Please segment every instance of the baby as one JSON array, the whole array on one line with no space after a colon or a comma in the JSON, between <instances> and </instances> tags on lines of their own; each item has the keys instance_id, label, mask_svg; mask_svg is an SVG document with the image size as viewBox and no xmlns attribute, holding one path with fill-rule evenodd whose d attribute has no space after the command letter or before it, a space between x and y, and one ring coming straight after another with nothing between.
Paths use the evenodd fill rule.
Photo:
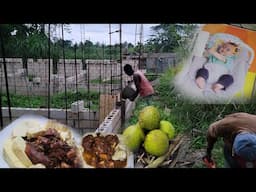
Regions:
<instances>
[{"instance_id":1,"label":"baby","mask_svg":"<svg viewBox=\"0 0 256 192\"><path fill-rule=\"evenodd\" d=\"M239 51L238 46L238 45L234 43L229 41L227 42L219 41L221 42L216 42L216 44L208 49L206 53L207 53L208 63L219 64L225 66L229 72L232 69L233 65L234 57L237 53ZM212 90L217 93L221 90L225 90L228 87L234 82L233 77L229 74L224 74L219 77L219 79L212 86ZM204 89L207 80L209 76L209 72L204 66L197 71L196 76L196 80L195 80L197 85L200 89Z\"/></svg>"}]
</instances>

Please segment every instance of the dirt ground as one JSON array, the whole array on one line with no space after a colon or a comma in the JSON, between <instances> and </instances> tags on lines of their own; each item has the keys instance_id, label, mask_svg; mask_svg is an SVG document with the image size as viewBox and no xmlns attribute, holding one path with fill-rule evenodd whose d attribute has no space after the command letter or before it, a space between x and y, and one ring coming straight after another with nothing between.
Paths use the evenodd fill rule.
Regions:
<instances>
[{"instance_id":1,"label":"dirt ground","mask_svg":"<svg viewBox=\"0 0 256 192\"><path fill-rule=\"evenodd\" d=\"M191 138L190 136L186 136L186 138L183 143L180 147L177 153L177 161L174 167L175 168L205 168L205 167L202 161L202 158L205 154L205 149L193 149L189 146L191 146Z\"/></svg>"}]
</instances>

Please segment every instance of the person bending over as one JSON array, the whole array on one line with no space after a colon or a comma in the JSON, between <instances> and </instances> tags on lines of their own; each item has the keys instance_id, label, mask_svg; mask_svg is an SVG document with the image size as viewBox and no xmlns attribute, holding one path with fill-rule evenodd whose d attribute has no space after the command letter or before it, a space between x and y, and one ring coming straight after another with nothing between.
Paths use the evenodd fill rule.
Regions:
<instances>
[{"instance_id":1,"label":"person bending over","mask_svg":"<svg viewBox=\"0 0 256 192\"><path fill-rule=\"evenodd\" d=\"M139 94L142 98L148 99L152 99L151 98L154 93L154 90L151 84L147 78L145 76L140 70L134 71L131 65L127 64L124 67L124 71L128 76L132 76L134 83L136 87L136 90L134 95L130 98L128 98L132 101L134 101Z\"/></svg>"},{"instance_id":2,"label":"person bending over","mask_svg":"<svg viewBox=\"0 0 256 192\"><path fill-rule=\"evenodd\" d=\"M223 149L224 151L225 167L234 168L249 168L253 167L256 168L256 115L245 113L234 113L226 116L221 120L215 122L210 125L207 132L207 148L206 155L203 157L206 158L208 162L213 162L211 154L214 145L218 138L223 138L224 144Z\"/></svg>"}]
</instances>

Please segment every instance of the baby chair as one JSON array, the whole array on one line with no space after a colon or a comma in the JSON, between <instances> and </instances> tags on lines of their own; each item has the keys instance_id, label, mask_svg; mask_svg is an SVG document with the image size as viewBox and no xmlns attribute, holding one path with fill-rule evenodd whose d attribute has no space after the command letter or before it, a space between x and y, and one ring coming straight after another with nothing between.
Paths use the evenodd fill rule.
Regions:
<instances>
[{"instance_id":1,"label":"baby chair","mask_svg":"<svg viewBox=\"0 0 256 192\"><path fill-rule=\"evenodd\" d=\"M240 39L237 37L227 33L217 33L210 36L210 32L202 31L197 36L195 45L191 55L188 60L181 73L177 75L175 79L176 89L180 92L187 98L196 102L203 103L225 103L232 100L240 101L243 100L243 92L242 90L244 85L245 79L248 69L254 58L254 53L253 49L246 44ZM215 83L222 73L223 75L223 66L211 63L210 64L204 54L207 43L217 42L218 41L231 42L235 43L239 46L239 50L235 57L233 70L229 74L233 75L234 82L227 88L216 93L211 89L213 83ZM205 89L199 89L195 82L196 73L198 69L204 67L208 69L210 75L206 82ZM237 93L241 94L239 98L236 97Z\"/></svg>"}]
</instances>

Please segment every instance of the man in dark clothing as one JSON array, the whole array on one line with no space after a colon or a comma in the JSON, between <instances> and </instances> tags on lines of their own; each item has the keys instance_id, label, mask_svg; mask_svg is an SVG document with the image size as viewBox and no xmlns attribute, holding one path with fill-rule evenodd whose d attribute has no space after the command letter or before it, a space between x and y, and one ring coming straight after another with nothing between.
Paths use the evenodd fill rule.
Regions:
<instances>
[{"instance_id":1,"label":"man in dark clothing","mask_svg":"<svg viewBox=\"0 0 256 192\"><path fill-rule=\"evenodd\" d=\"M207 135L207 141L208 143L206 156L203 158L206 158L208 162L214 162L211 158L211 152L215 143L219 137L223 138L224 144L224 156L228 167L233 168L243 168L256 167L256 115L245 113L234 113L227 116L221 120L218 121L211 124L208 130Z\"/></svg>"},{"instance_id":2,"label":"man in dark clothing","mask_svg":"<svg viewBox=\"0 0 256 192\"><path fill-rule=\"evenodd\" d=\"M132 91L127 91L131 89L127 87L126 87L123 92L123 94L122 94L124 99L128 98L132 101L134 101L137 96L139 95L144 98L148 98L154 94L154 90L151 84L145 76L140 70L135 71L133 70L131 65L127 64L124 67L124 71L128 76L132 76L134 84L135 84L136 90ZM129 97L127 93L128 92L133 92L133 94L129 94Z\"/></svg>"}]
</instances>

